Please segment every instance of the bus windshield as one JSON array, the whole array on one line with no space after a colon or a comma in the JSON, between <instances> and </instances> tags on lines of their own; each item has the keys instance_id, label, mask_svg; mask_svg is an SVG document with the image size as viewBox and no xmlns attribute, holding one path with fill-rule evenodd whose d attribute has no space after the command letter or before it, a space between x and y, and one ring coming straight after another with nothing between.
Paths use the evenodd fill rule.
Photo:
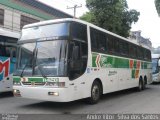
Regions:
<instances>
[{"instance_id":1,"label":"bus windshield","mask_svg":"<svg viewBox=\"0 0 160 120\"><path fill-rule=\"evenodd\" d=\"M66 21L67 22L50 24L40 26L22 29L22 35L19 41L18 40L19 46L17 62L17 71L13 74L15 75L23 77L24 76L30 76L49 77L47 76L54 77L68 77L73 80L73 79L77 78L85 72L87 65L88 48L87 41L87 26L85 25L74 22L70 22Z\"/></svg>"},{"instance_id":2,"label":"bus windshield","mask_svg":"<svg viewBox=\"0 0 160 120\"><path fill-rule=\"evenodd\" d=\"M153 59L152 60L152 73L154 74L158 73L159 69L158 68L158 60L159 59L155 58Z\"/></svg>"},{"instance_id":3,"label":"bus windshield","mask_svg":"<svg viewBox=\"0 0 160 120\"><path fill-rule=\"evenodd\" d=\"M64 37L69 36L69 22L64 22L66 23L59 23L48 25L43 26L39 26L28 28L23 29L22 31L22 35L19 41L31 40L35 40L41 38L41 39L44 38L53 37L58 39L58 37Z\"/></svg>"},{"instance_id":4,"label":"bus windshield","mask_svg":"<svg viewBox=\"0 0 160 120\"><path fill-rule=\"evenodd\" d=\"M29 76L44 76L42 75L49 76L65 76L66 74L66 63L65 65L66 60L67 46L67 41L63 40L53 40L49 41L44 41L33 43L26 43L19 46L19 57L17 65L17 70L15 73L16 75Z\"/></svg>"}]
</instances>

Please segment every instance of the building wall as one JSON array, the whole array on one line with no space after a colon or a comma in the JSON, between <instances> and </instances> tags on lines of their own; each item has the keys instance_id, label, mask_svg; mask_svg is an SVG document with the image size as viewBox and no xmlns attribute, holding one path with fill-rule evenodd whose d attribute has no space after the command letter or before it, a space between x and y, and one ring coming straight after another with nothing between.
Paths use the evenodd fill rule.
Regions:
<instances>
[{"instance_id":1,"label":"building wall","mask_svg":"<svg viewBox=\"0 0 160 120\"><path fill-rule=\"evenodd\" d=\"M4 23L2 24L0 24L0 28L1 28L16 32L20 32L24 24L28 24L36 22L41 21L52 19L60 18L73 17L56 9L46 5L42 3L37 1L38 0L0 0L0 9L3 9L4 11ZM0 16L0 19L2 19L2 16ZM27 20L23 19L26 18ZM22 17L23 16L25 17Z\"/></svg>"},{"instance_id":2,"label":"building wall","mask_svg":"<svg viewBox=\"0 0 160 120\"><path fill-rule=\"evenodd\" d=\"M22 15L41 21L46 20L39 17L26 13L16 10L12 8L10 8L0 4L0 8L3 9L4 9L4 25L0 25L1 28L2 26L2 28L17 32L20 32L21 28L20 30L21 16Z\"/></svg>"},{"instance_id":3,"label":"building wall","mask_svg":"<svg viewBox=\"0 0 160 120\"><path fill-rule=\"evenodd\" d=\"M142 37L141 35L141 31L131 31L130 34L129 39L130 39L142 45L144 45L150 48L151 49L152 48L152 44L150 40L150 39Z\"/></svg>"}]
</instances>

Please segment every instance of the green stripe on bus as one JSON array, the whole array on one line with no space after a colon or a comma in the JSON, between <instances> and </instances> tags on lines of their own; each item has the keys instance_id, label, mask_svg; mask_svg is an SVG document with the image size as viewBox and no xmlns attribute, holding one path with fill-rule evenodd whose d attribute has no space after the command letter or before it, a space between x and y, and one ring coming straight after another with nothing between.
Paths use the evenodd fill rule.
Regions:
<instances>
[{"instance_id":1,"label":"green stripe on bus","mask_svg":"<svg viewBox=\"0 0 160 120\"><path fill-rule=\"evenodd\" d=\"M138 69L137 68L138 66L138 62L139 64L138 60L134 60L125 58L121 58L112 56L105 55L101 55L99 63L100 63L100 67L107 68L130 68L130 60L134 61L133 62L133 66L132 70L134 67L134 69ZM141 68L142 69L151 69L151 63L149 62L144 62L140 61L140 66L139 66L140 68L138 68L139 69ZM92 56L92 67L98 67L97 64L98 64L98 60L95 60L99 57L96 57L100 54L93 53Z\"/></svg>"},{"instance_id":2,"label":"green stripe on bus","mask_svg":"<svg viewBox=\"0 0 160 120\"><path fill-rule=\"evenodd\" d=\"M135 70L132 70L132 78L135 78Z\"/></svg>"},{"instance_id":3,"label":"green stripe on bus","mask_svg":"<svg viewBox=\"0 0 160 120\"><path fill-rule=\"evenodd\" d=\"M13 81L17 82L21 81L21 78L19 77L13 77Z\"/></svg>"},{"instance_id":4,"label":"green stripe on bus","mask_svg":"<svg viewBox=\"0 0 160 120\"><path fill-rule=\"evenodd\" d=\"M44 79L42 78L28 78L28 82L44 82Z\"/></svg>"}]
</instances>

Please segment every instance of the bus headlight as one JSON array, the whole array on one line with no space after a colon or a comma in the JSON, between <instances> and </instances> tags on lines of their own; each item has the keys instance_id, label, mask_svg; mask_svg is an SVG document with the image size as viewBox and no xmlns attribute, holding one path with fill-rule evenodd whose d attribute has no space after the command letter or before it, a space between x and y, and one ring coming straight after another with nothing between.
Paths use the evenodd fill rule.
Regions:
<instances>
[{"instance_id":1,"label":"bus headlight","mask_svg":"<svg viewBox=\"0 0 160 120\"><path fill-rule=\"evenodd\" d=\"M21 97L20 91L16 89L14 89L13 92L14 96L17 97Z\"/></svg>"},{"instance_id":2,"label":"bus headlight","mask_svg":"<svg viewBox=\"0 0 160 120\"><path fill-rule=\"evenodd\" d=\"M16 86L20 86L22 84L20 82L14 81L13 80L13 85Z\"/></svg>"},{"instance_id":3,"label":"bus headlight","mask_svg":"<svg viewBox=\"0 0 160 120\"><path fill-rule=\"evenodd\" d=\"M45 86L50 87L65 87L65 82L47 82Z\"/></svg>"},{"instance_id":4,"label":"bus headlight","mask_svg":"<svg viewBox=\"0 0 160 120\"><path fill-rule=\"evenodd\" d=\"M48 92L48 95L51 96L59 96L59 93L57 92Z\"/></svg>"}]
</instances>

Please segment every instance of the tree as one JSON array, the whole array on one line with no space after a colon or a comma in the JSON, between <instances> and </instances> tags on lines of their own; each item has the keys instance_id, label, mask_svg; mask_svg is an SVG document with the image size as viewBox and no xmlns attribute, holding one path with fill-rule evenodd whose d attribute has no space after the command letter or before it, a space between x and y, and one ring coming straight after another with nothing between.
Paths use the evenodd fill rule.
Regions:
<instances>
[{"instance_id":1,"label":"tree","mask_svg":"<svg viewBox=\"0 0 160 120\"><path fill-rule=\"evenodd\" d=\"M155 4L159 17L160 15L160 0L155 0Z\"/></svg>"},{"instance_id":2,"label":"tree","mask_svg":"<svg viewBox=\"0 0 160 120\"><path fill-rule=\"evenodd\" d=\"M138 21L138 16L139 18L140 13L135 10L128 10L128 6L126 0L86 0L87 7L89 10L90 11L80 17L81 19L92 23L98 26L103 28L120 35L126 37L130 36L129 35L129 32L131 28L132 23L134 22L134 23Z\"/></svg>"}]
</instances>

